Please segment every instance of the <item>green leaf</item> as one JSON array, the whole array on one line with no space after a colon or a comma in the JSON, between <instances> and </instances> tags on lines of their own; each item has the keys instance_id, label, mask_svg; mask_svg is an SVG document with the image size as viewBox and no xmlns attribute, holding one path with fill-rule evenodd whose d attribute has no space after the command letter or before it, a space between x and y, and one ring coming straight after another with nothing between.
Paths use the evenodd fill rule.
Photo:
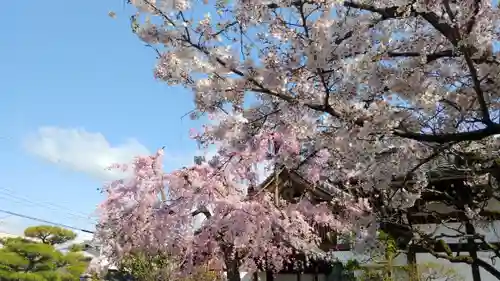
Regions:
<instances>
[{"instance_id":1,"label":"green leaf","mask_svg":"<svg viewBox=\"0 0 500 281\"><path fill-rule=\"evenodd\" d=\"M54 245L67 242L75 238L77 236L71 231L57 227L47 226L39 226L26 229L25 234L31 238L31 240L23 238L6 238L1 241L3 246L0 250L0 280L5 281L78 281L81 274L84 273L88 265L89 260L80 252L71 251L65 254L56 249Z\"/></svg>"},{"instance_id":2,"label":"green leaf","mask_svg":"<svg viewBox=\"0 0 500 281\"><path fill-rule=\"evenodd\" d=\"M73 231L59 227L46 225L36 226L27 228L24 232L25 236L33 238L40 239L43 243L53 245L62 244L75 239L77 235Z\"/></svg>"}]
</instances>

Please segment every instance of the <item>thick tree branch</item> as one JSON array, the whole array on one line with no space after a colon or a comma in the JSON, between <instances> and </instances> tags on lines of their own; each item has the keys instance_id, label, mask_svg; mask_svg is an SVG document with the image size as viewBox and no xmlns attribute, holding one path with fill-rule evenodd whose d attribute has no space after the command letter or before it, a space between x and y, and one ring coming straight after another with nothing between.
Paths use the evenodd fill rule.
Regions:
<instances>
[{"instance_id":1,"label":"thick tree branch","mask_svg":"<svg viewBox=\"0 0 500 281\"><path fill-rule=\"evenodd\" d=\"M426 64L432 62L442 58L454 58L462 56L458 52L453 52L453 50L444 50L442 51L436 52L428 54L425 54L417 52L402 52L392 51L387 53L388 56L392 58L401 57L425 57ZM479 58L473 58L472 61L477 64L484 64L482 63L491 64L500 64L500 62L494 59L489 59L485 57Z\"/></svg>"},{"instance_id":2,"label":"thick tree branch","mask_svg":"<svg viewBox=\"0 0 500 281\"><path fill-rule=\"evenodd\" d=\"M193 217L199 214L203 214L207 219L210 219L212 215L211 214L209 210L204 206L202 206L191 214Z\"/></svg>"},{"instance_id":3,"label":"thick tree branch","mask_svg":"<svg viewBox=\"0 0 500 281\"><path fill-rule=\"evenodd\" d=\"M473 141L477 141L493 135L500 134L500 124L494 124L483 129L473 131L456 133L444 134L423 134L405 131L403 130L394 130L393 132L395 136L412 139L417 141L438 143L442 144L452 142Z\"/></svg>"},{"instance_id":4,"label":"thick tree branch","mask_svg":"<svg viewBox=\"0 0 500 281\"><path fill-rule=\"evenodd\" d=\"M457 39L453 34L451 26L446 23L441 21L439 17L433 12L418 12L413 8L411 4L406 6L395 6L383 8L378 8L372 5L353 2L354 1L345 1L344 6L348 7L372 12L378 14L382 17L382 20L400 18L404 16L407 17L409 16L412 17L420 16L430 23L430 24L451 42L455 45L457 43Z\"/></svg>"}]
</instances>

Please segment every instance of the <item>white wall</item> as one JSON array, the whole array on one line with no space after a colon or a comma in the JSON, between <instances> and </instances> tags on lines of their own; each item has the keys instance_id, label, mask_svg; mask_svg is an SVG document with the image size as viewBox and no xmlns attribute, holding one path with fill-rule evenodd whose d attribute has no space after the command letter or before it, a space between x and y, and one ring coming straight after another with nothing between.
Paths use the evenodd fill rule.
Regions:
<instances>
[{"instance_id":1,"label":"white wall","mask_svg":"<svg viewBox=\"0 0 500 281\"><path fill-rule=\"evenodd\" d=\"M487 252L480 252L479 251L478 256L486 262L494 267L499 271L500 271L500 259L495 257L493 261L491 260L492 254ZM498 281L498 279L493 276L488 272L481 268L480 267L480 272L482 280L483 281Z\"/></svg>"},{"instance_id":2,"label":"white wall","mask_svg":"<svg viewBox=\"0 0 500 281\"><path fill-rule=\"evenodd\" d=\"M422 253L417 253L417 263L422 263L431 262L441 264L449 268L452 268L467 281L472 279L471 267L469 265L462 263L452 263L445 259L437 259L430 254ZM460 233L455 230L458 230L465 233L465 228L463 224L459 223L443 223L438 225L437 224L417 225L418 228L427 233L435 235L444 234L452 235ZM486 240L489 242L500 242L500 221L496 221L492 223L486 223L476 226L476 232L485 235ZM496 258L492 261L492 254L488 252L478 252L478 256L486 262L492 265L500 271L500 259ZM481 281L496 281L498 280L480 267ZM447 237L442 239L446 242L451 243L458 243L460 242L458 238L454 238ZM490 204L490 209L498 209L499 205L497 201ZM443 211L445 209L440 206L435 206L435 210ZM467 256L467 253L460 253L463 255Z\"/></svg>"},{"instance_id":3,"label":"white wall","mask_svg":"<svg viewBox=\"0 0 500 281\"><path fill-rule=\"evenodd\" d=\"M420 253L416 254L417 263L420 264L431 262L437 264L443 265L447 268L452 268L457 274L458 275L462 277L464 281L472 281L471 267L468 265L460 263L452 263L447 260L443 259L437 259L433 256L431 254L423 253ZM483 277L482 276L482 281L489 281ZM466 256L468 255L466 254L462 254Z\"/></svg>"},{"instance_id":4,"label":"white wall","mask_svg":"<svg viewBox=\"0 0 500 281\"><path fill-rule=\"evenodd\" d=\"M421 254L417 254L417 263L430 262L438 263L454 269L467 280L472 280L471 270L470 266L462 263L452 263L444 259L437 259L432 256L433 255L420 253ZM434 224L422 225L417 225L419 229L420 229L428 234L436 235L443 234L447 234L451 235L460 233L456 231L465 232L465 226L460 223L443 223L438 225ZM500 221L496 221L477 225L475 227L477 233L485 235L486 240L489 242L500 242ZM478 256L486 262L492 265L497 269L500 270L500 260L497 258L491 260L492 254L488 252L479 252ZM442 204L432 203L434 204L428 204L427 209L441 213L453 212L454 210ZM490 200L485 209L492 211L500 211L500 202L497 200ZM491 275L491 274L480 268L481 276L481 281L489 281L498 280ZM452 243L466 242L455 238L445 237L447 238L442 238L445 242ZM463 255L468 255L465 253L460 253Z\"/></svg>"},{"instance_id":5,"label":"white wall","mask_svg":"<svg viewBox=\"0 0 500 281\"><path fill-rule=\"evenodd\" d=\"M8 233L4 233L0 232L0 238L13 238L20 237L22 236L18 235Z\"/></svg>"},{"instance_id":6,"label":"white wall","mask_svg":"<svg viewBox=\"0 0 500 281\"><path fill-rule=\"evenodd\" d=\"M274 276L274 280L277 281L298 281L297 274L275 274ZM252 281L252 279L253 273L242 272L240 273L241 279L243 281ZM301 274L300 280L303 281L314 281L314 275L312 274ZM258 272L257 276L258 280L259 281L267 281L265 272ZM317 281L326 281L326 276L322 274L320 274L319 273Z\"/></svg>"}]
</instances>

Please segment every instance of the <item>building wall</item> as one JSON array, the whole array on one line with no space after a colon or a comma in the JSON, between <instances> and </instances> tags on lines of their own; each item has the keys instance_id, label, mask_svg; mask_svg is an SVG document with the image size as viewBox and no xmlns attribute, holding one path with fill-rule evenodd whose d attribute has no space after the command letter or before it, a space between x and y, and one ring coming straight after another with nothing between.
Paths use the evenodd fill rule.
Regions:
<instances>
[{"instance_id":1,"label":"building wall","mask_svg":"<svg viewBox=\"0 0 500 281\"><path fill-rule=\"evenodd\" d=\"M13 234L0 232L0 238L13 238L20 237L19 235L15 235Z\"/></svg>"},{"instance_id":2,"label":"building wall","mask_svg":"<svg viewBox=\"0 0 500 281\"><path fill-rule=\"evenodd\" d=\"M0 239L5 238L13 238L20 237L19 235L15 235L13 234L0 232ZM0 244L0 248L1 248L4 246Z\"/></svg>"},{"instance_id":3,"label":"building wall","mask_svg":"<svg viewBox=\"0 0 500 281\"><path fill-rule=\"evenodd\" d=\"M416 253L417 263L426 263L430 262L442 265L453 269L465 279L463 280L472 280L471 266L463 263L452 263L445 259L437 259L430 254L424 253ZM459 223L443 223L439 225L435 224L419 225L419 228L429 234L437 235L444 234L452 235L458 233L455 229L465 232L465 227ZM489 242L500 242L500 221L496 221L492 223L485 223L482 227L476 226L476 232L485 235L486 240ZM488 252L478 252L478 257L493 266L500 271L500 259L496 257L492 259L492 254ZM480 269L481 280L486 281L497 279L481 268ZM448 243L455 243L466 242L455 238L446 237L443 240ZM468 253L461 252L461 255L467 256Z\"/></svg>"},{"instance_id":4,"label":"building wall","mask_svg":"<svg viewBox=\"0 0 500 281\"><path fill-rule=\"evenodd\" d=\"M318 274L316 279L314 274L274 274L274 281L342 281L330 278L324 274ZM253 281L253 274L252 273L242 272L241 275L241 281ZM256 275L258 280L254 280L255 281L267 281L266 274L265 272L260 272Z\"/></svg>"}]
</instances>

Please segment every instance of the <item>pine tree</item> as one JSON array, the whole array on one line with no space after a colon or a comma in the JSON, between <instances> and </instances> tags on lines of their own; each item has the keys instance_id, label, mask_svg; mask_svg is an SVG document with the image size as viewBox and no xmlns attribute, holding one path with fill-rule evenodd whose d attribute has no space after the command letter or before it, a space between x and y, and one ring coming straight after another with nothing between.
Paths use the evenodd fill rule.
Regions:
<instances>
[{"instance_id":1,"label":"pine tree","mask_svg":"<svg viewBox=\"0 0 500 281\"><path fill-rule=\"evenodd\" d=\"M28 228L24 231L25 237L7 238L1 239L0 242L3 247L0 250L0 281L8 281L12 280L21 281L76 281L85 270L89 261L82 253L78 252L79 247L70 247L69 252L64 253L56 248L56 246L72 241L77 237L74 232L59 227L42 225Z\"/></svg>"}]
</instances>

